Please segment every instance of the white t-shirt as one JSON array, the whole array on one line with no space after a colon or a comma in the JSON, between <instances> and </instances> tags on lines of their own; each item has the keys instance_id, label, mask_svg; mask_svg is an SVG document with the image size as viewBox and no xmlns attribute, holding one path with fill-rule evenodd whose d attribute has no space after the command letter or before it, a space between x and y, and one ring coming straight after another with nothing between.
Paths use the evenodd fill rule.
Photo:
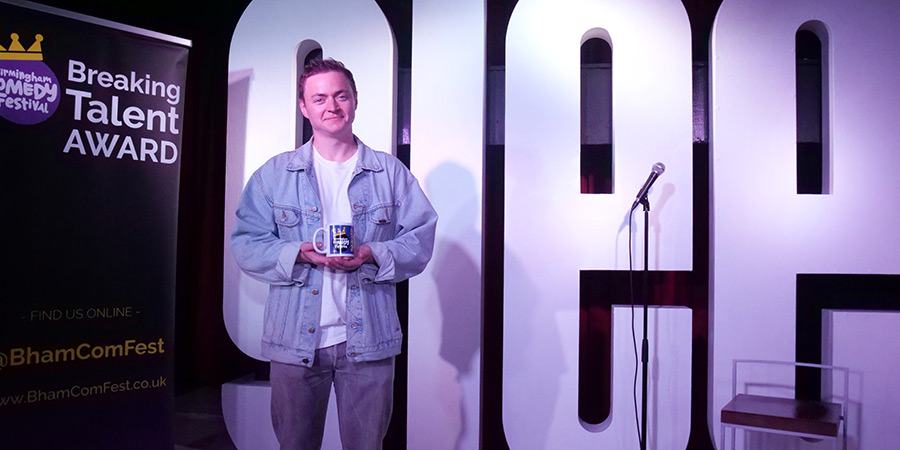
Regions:
<instances>
[{"instance_id":1,"label":"white t-shirt","mask_svg":"<svg viewBox=\"0 0 900 450\"><path fill-rule=\"evenodd\" d=\"M348 194L348 190L358 158L358 151L344 163L327 160L314 148L314 168L317 178L324 227L332 223L352 223L352 212ZM346 341L346 331L347 273L324 267L324 278L321 293L322 306L319 327L319 337L316 348L324 348Z\"/></svg>"}]
</instances>

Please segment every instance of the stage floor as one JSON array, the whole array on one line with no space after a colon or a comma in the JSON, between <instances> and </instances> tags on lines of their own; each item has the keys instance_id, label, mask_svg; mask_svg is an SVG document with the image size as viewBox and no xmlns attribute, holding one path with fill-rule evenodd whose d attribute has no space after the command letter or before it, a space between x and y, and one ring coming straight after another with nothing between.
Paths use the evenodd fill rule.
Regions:
<instances>
[{"instance_id":1,"label":"stage floor","mask_svg":"<svg viewBox=\"0 0 900 450\"><path fill-rule=\"evenodd\" d=\"M228 434L222 413L220 388L204 387L192 392L176 397L175 402L174 435L175 450L237 450Z\"/></svg>"}]
</instances>

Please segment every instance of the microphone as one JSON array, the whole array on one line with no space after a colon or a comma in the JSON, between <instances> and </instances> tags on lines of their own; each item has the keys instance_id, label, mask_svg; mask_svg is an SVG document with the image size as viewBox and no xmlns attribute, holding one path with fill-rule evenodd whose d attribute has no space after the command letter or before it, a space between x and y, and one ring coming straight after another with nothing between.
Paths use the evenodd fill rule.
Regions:
<instances>
[{"instance_id":1,"label":"microphone","mask_svg":"<svg viewBox=\"0 0 900 450\"><path fill-rule=\"evenodd\" d=\"M636 199L631 208L632 211L639 205L641 201L647 194L649 190L658 177L665 171L665 166L662 162L658 162L652 166L651 172L644 184L638 193Z\"/></svg>"}]
</instances>

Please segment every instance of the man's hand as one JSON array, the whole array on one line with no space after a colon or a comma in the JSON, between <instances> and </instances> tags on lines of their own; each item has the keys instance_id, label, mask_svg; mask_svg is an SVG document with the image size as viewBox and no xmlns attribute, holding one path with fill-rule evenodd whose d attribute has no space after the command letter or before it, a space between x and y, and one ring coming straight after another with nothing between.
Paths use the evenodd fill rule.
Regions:
<instances>
[{"instance_id":1,"label":"man's hand","mask_svg":"<svg viewBox=\"0 0 900 450\"><path fill-rule=\"evenodd\" d=\"M296 261L298 263L311 263L315 265L328 265L328 259L322 254L318 253L310 242L302 242ZM322 243L318 243L321 249Z\"/></svg>"},{"instance_id":2,"label":"man's hand","mask_svg":"<svg viewBox=\"0 0 900 450\"><path fill-rule=\"evenodd\" d=\"M369 245L363 244L358 248L353 257L338 257L326 258L327 262L325 264L329 267L337 270L350 271L355 270L365 263L376 263Z\"/></svg>"}]
</instances>

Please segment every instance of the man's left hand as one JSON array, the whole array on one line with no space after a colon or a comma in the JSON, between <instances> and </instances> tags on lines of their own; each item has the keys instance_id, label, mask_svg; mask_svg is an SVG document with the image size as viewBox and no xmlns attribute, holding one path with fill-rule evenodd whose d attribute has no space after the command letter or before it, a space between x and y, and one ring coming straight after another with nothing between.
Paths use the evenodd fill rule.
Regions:
<instances>
[{"instance_id":1,"label":"man's left hand","mask_svg":"<svg viewBox=\"0 0 900 450\"><path fill-rule=\"evenodd\" d=\"M365 263L376 263L369 245L363 244L358 248L353 257L331 257L327 258L327 266L334 269L346 271L351 271L355 270Z\"/></svg>"}]
</instances>

